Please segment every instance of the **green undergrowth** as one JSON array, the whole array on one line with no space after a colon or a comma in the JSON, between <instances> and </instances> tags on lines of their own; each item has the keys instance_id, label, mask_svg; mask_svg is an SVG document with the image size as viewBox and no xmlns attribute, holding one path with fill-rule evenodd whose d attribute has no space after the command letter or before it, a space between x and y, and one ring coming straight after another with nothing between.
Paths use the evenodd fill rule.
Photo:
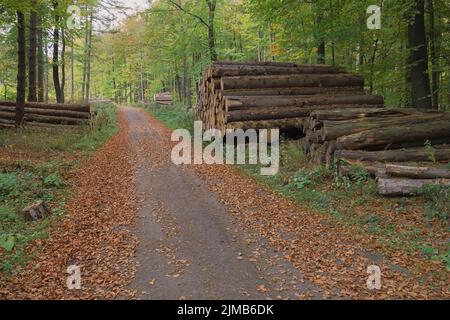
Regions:
<instances>
[{"instance_id":1,"label":"green undergrowth","mask_svg":"<svg viewBox=\"0 0 450 320\"><path fill-rule=\"evenodd\" d=\"M118 131L115 105L95 105L96 114L91 127L69 128L58 127L44 128L26 128L15 130L0 130L0 259L0 269L5 275L13 272L31 258L33 253L27 251L27 246L31 241L47 237L50 226L64 214L64 208L72 187L70 181L71 173L85 161L89 155L99 148ZM26 221L22 213L22 209L38 200L42 200L46 202L52 213L50 217L34 222Z\"/></svg>"}]
</instances>

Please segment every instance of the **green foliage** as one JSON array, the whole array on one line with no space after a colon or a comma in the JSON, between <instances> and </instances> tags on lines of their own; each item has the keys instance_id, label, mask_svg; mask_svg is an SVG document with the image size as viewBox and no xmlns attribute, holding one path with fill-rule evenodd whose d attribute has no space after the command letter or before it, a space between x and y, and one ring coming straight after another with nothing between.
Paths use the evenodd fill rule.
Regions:
<instances>
[{"instance_id":1,"label":"green foliage","mask_svg":"<svg viewBox=\"0 0 450 320\"><path fill-rule=\"evenodd\" d=\"M425 146L428 154L429 160L435 163L437 162L436 157L436 152L435 148L433 148L431 141L427 140L425 143Z\"/></svg>"},{"instance_id":2,"label":"green foliage","mask_svg":"<svg viewBox=\"0 0 450 320\"><path fill-rule=\"evenodd\" d=\"M437 185L426 185L418 191L418 194L424 196L427 202L424 209L424 217L429 220L439 219L443 221L448 221L449 217L450 209L450 187Z\"/></svg>"},{"instance_id":3,"label":"green foliage","mask_svg":"<svg viewBox=\"0 0 450 320\"><path fill-rule=\"evenodd\" d=\"M308 173L301 169L299 169L294 175L290 184L291 187L295 189L299 190L303 189L308 186L312 183L310 176Z\"/></svg>"}]
</instances>

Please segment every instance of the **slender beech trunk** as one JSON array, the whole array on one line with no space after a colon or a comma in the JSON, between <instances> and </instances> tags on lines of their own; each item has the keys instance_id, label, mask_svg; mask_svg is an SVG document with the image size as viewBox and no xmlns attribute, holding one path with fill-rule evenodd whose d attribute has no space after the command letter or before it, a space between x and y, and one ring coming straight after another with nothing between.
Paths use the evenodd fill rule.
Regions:
<instances>
[{"instance_id":1,"label":"slender beech trunk","mask_svg":"<svg viewBox=\"0 0 450 320\"><path fill-rule=\"evenodd\" d=\"M61 87L62 101L64 104L65 96L65 87L66 81L65 62L66 43L65 38L65 31L63 27L61 30L62 43L61 60L61 77L62 75Z\"/></svg>"},{"instance_id":2,"label":"slender beech trunk","mask_svg":"<svg viewBox=\"0 0 450 320\"><path fill-rule=\"evenodd\" d=\"M72 40L70 56L70 69L71 87L71 102L74 102L74 41Z\"/></svg>"},{"instance_id":3,"label":"slender beech trunk","mask_svg":"<svg viewBox=\"0 0 450 320\"><path fill-rule=\"evenodd\" d=\"M53 75L53 79L57 103L64 103L63 98L59 76L59 26L60 18L58 12L57 13L58 7L58 1L54 1L53 3L55 18L55 25L53 35L53 63L52 67Z\"/></svg>"},{"instance_id":4,"label":"slender beech trunk","mask_svg":"<svg viewBox=\"0 0 450 320\"><path fill-rule=\"evenodd\" d=\"M41 26L41 20L38 16L38 36L37 59L37 92L38 100L39 102L43 102L45 98L44 91L44 84L45 64L46 62L44 58L44 41L43 36L44 38L44 33Z\"/></svg>"},{"instance_id":5,"label":"slender beech trunk","mask_svg":"<svg viewBox=\"0 0 450 320\"><path fill-rule=\"evenodd\" d=\"M89 102L90 94L90 88L91 68L91 52L92 47L93 17L93 7L91 7L89 20L89 24L88 29L89 27L88 38L87 51L87 55L86 60L87 58L86 79L86 89L85 93L84 102L87 103Z\"/></svg>"},{"instance_id":6,"label":"slender beech trunk","mask_svg":"<svg viewBox=\"0 0 450 320\"><path fill-rule=\"evenodd\" d=\"M28 65L29 70L28 77L28 101L37 102L36 83L37 59L36 53L37 47L37 15L36 8L37 10L36 0L32 0L31 5L30 15L29 32L29 48L28 61L29 67Z\"/></svg>"},{"instance_id":7,"label":"slender beech trunk","mask_svg":"<svg viewBox=\"0 0 450 320\"><path fill-rule=\"evenodd\" d=\"M17 10L18 36L18 64L17 83L16 106L15 123L17 127L21 126L23 122L24 112L25 99L26 81L26 56L25 49L26 51L25 26L25 18L23 13Z\"/></svg>"},{"instance_id":8,"label":"slender beech trunk","mask_svg":"<svg viewBox=\"0 0 450 320\"><path fill-rule=\"evenodd\" d=\"M215 13L217 1L215 0L206 0L208 7L208 35L209 43L210 57L212 61L217 61L218 56L217 53L215 43L215 22L214 24L215 17Z\"/></svg>"},{"instance_id":9,"label":"slender beech trunk","mask_svg":"<svg viewBox=\"0 0 450 320\"><path fill-rule=\"evenodd\" d=\"M436 42L438 42L439 33L436 32L434 0L427 0L428 9L429 13L429 45L430 49L431 69L430 71L431 75L431 89L432 101L433 109L439 109L439 83L440 75L438 61L438 56Z\"/></svg>"}]
</instances>

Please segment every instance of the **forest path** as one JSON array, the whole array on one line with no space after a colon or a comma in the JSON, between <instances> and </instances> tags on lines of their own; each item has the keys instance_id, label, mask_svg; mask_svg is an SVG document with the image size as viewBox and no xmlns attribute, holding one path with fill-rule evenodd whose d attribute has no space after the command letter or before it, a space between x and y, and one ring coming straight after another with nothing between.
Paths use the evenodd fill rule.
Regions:
<instances>
[{"instance_id":1,"label":"forest path","mask_svg":"<svg viewBox=\"0 0 450 320\"><path fill-rule=\"evenodd\" d=\"M138 211L136 221L136 231L139 242L136 254L138 268L134 279L128 289L137 291L135 298L142 299L297 299L303 297L322 298L320 290L307 281L303 280L299 271L276 250L264 241L262 237L245 238L244 233L215 194L210 191L204 181L200 180L192 168L173 165L170 160L171 143L170 132L166 127L142 110L134 108L123 108L120 112L124 113L129 129L132 148L138 162L135 175L138 203Z\"/></svg>"}]
</instances>

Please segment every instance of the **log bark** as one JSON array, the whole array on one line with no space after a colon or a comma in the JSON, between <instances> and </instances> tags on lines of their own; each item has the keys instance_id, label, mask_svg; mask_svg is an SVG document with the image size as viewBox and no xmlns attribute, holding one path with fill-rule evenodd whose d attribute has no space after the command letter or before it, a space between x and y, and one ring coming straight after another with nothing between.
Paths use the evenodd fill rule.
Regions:
<instances>
[{"instance_id":1,"label":"log bark","mask_svg":"<svg viewBox=\"0 0 450 320\"><path fill-rule=\"evenodd\" d=\"M64 110L44 109L34 108L30 108L26 107L24 110L26 115L27 114L45 115L52 116L57 116L73 118L84 119L89 119L91 118L91 114L87 112L70 111ZM4 106L0 106L0 111L7 112L14 112L14 107Z\"/></svg>"},{"instance_id":2,"label":"log bark","mask_svg":"<svg viewBox=\"0 0 450 320\"><path fill-rule=\"evenodd\" d=\"M32 108L49 109L62 110L66 110L84 112L89 112L92 110L91 109L90 105L76 104L67 104L49 103L29 102L25 102L25 107ZM10 101L4 101L0 100L0 106L16 106L16 102Z\"/></svg>"},{"instance_id":3,"label":"log bark","mask_svg":"<svg viewBox=\"0 0 450 320\"><path fill-rule=\"evenodd\" d=\"M82 119L65 117L53 116L48 116L33 114L25 114L24 117L25 122L37 122L53 124L79 125L89 124L89 121L86 119ZM8 112L0 111L0 118L5 119L14 119L15 115L14 113Z\"/></svg>"},{"instance_id":4,"label":"log bark","mask_svg":"<svg viewBox=\"0 0 450 320\"><path fill-rule=\"evenodd\" d=\"M289 67L273 65L216 65L218 66L211 67L208 72L208 76L217 78L235 76L248 76L271 75L307 74L335 74L340 73L343 71L336 67L320 65L301 65L293 67Z\"/></svg>"},{"instance_id":5,"label":"log bark","mask_svg":"<svg viewBox=\"0 0 450 320\"><path fill-rule=\"evenodd\" d=\"M361 107L357 109L347 109L341 110L337 109L331 110L320 110L314 111L311 115L312 118L322 121L324 120L335 121L339 121L355 119L360 119L372 117L388 117L394 115L406 115L421 114L421 112L416 109L409 108L399 109L373 108L362 109Z\"/></svg>"},{"instance_id":6,"label":"log bark","mask_svg":"<svg viewBox=\"0 0 450 320\"><path fill-rule=\"evenodd\" d=\"M238 110L261 107L282 107L293 106L300 107L311 106L334 105L376 105L378 106L383 104L384 100L382 96L362 95L341 95L337 96L331 95L317 95L315 96L246 96L238 97L232 96L228 97L224 97L226 110Z\"/></svg>"},{"instance_id":7,"label":"log bark","mask_svg":"<svg viewBox=\"0 0 450 320\"><path fill-rule=\"evenodd\" d=\"M415 194L418 190L426 185L437 185L450 186L450 179L419 179L397 178L377 178L378 189L378 193L382 195L389 196L396 196L411 195Z\"/></svg>"},{"instance_id":8,"label":"log bark","mask_svg":"<svg viewBox=\"0 0 450 320\"><path fill-rule=\"evenodd\" d=\"M251 121L233 122L227 123L226 129L241 129L245 130L250 129L278 129L282 131L293 130L301 130L303 123L303 118L290 118L286 119L268 120L255 121Z\"/></svg>"},{"instance_id":9,"label":"log bark","mask_svg":"<svg viewBox=\"0 0 450 320\"><path fill-rule=\"evenodd\" d=\"M438 121L408 125L395 126L382 129L384 130L373 129L350 135L341 137L337 139L337 145L338 149L346 149L353 150L371 148L376 147L383 148L391 144L406 143L410 146L423 146L427 140L433 141L433 140L450 143L450 121L446 120Z\"/></svg>"},{"instance_id":10,"label":"log bark","mask_svg":"<svg viewBox=\"0 0 450 320\"><path fill-rule=\"evenodd\" d=\"M375 117L344 121L324 121L323 126L320 132L322 139L326 141L329 140L334 140L340 137L376 128L385 128L389 126L395 126L430 122L447 117L450 122L450 116L443 114L423 114L421 115L416 115L400 117L395 117L373 118Z\"/></svg>"},{"instance_id":11,"label":"log bark","mask_svg":"<svg viewBox=\"0 0 450 320\"><path fill-rule=\"evenodd\" d=\"M281 119L285 118L308 117L312 111L320 109L327 109L348 107L349 108L358 108L356 107L367 108L369 105L325 105L323 106L312 106L298 107L292 106L276 108L269 107L257 108L252 108L244 110L238 110L231 112L227 113L225 121L228 122L244 121L253 120L260 120Z\"/></svg>"},{"instance_id":12,"label":"log bark","mask_svg":"<svg viewBox=\"0 0 450 320\"><path fill-rule=\"evenodd\" d=\"M444 145L442 146L433 146L433 154L430 153L429 149L423 147L404 149L393 150L375 151L345 150L336 151L335 156L335 160L354 160L365 161L396 162L419 161L431 161L434 156L435 161L442 162L450 161L450 145Z\"/></svg>"},{"instance_id":13,"label":"log bark","mask_svg":"<svg viewBox=\"0 0 450 320\"><path fill-rule=\"evenodd\" d=\"M225 77L221 78L221 90L238 89L272 88L306 87L338 87L357 86L364 87L364 81L363 77L346 74L320 75L315 74L307 75L289 75L267 76L252 76L230 77Z\"/></svg>"},{"instance_id":14,"label":"log bark","mask_svg":"<svg viewBox=\"0 0 450 320\"><path fill-rule=\"evenodd\" d=\"M359 94L364 94L362 88L358 86L349 86L347 87L306 87L278 88L250 89L237 89L220 91L221 97L228 96L266 96L275 95L314 95L318 94L337 95L346 94L344 95Z\"/></svg>"},{"instance_id":15,"label":"log bark","mask_svg":"<svg viewBox=\"0 0 450 320\"><path fill-rule=\"evenodd\" d=\"M426 167L412 166L407 166L387 163L385 166L385 173L391 176L400 177L404 177L416 179L440 179L438 178L446 179L450 179L450 170L445 168Z\"/></svg>"},{"instance_id":16,"label":"log bark","mask_svg":"<svg viewBox=\"0 0 450 320\"><path fill-rule=\"evenodd\" d=\"M22 212L23 213L26 220L31 221L35 221L40 220L50 215L52 213L44 202L40 200L33 204L23 209Z\"/></svg>"}]
</instances>

